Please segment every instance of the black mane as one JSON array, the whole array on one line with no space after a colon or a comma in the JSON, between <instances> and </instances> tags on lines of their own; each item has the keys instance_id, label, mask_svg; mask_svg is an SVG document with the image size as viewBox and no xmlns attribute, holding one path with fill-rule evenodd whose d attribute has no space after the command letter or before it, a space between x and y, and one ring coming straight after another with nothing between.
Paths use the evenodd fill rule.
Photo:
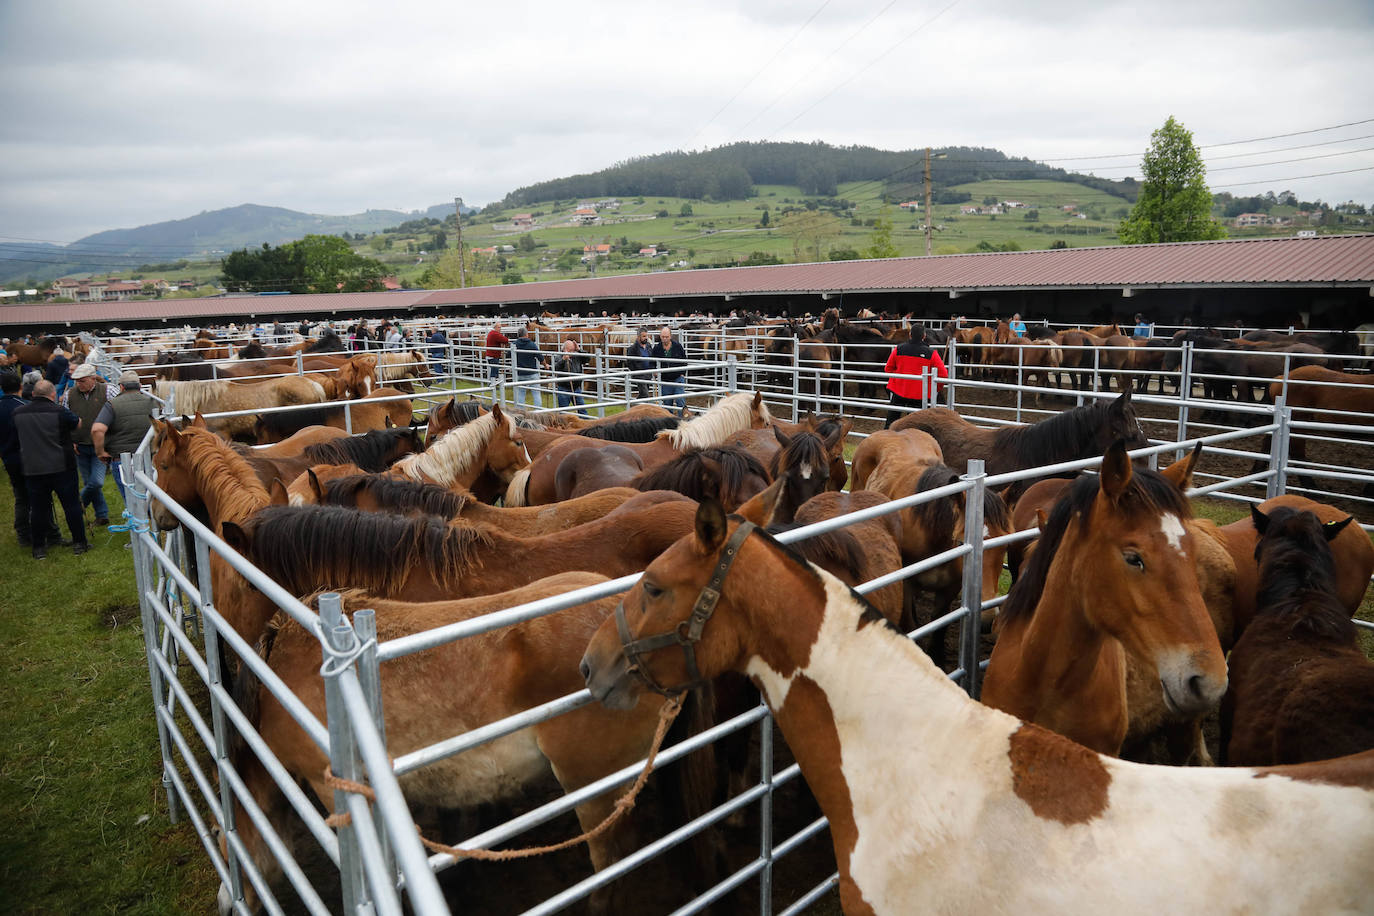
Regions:
<instances>
[{"instance_id":1,"label":"black mane","mask_svg":"<svg viewBox=\"0 0 1374 916\"><path fill-rule=\"evenodd\" d=\"M1334 562L1330 547L1324 535L1322 522L1311 511L1301 511L1285 506L1272 510L1264 534L1257 544L1255 554L1259 565L1258 588L1255 617L1269 617L1290 621L1294 636L1344 643L1354 642L1357 632L1347 609L1337 597Z\"/></svg>"},{"instance_id":2,"label":"black mane","mask_svg":"<svg viewBox=\"0 0 1374 916\"><path fill-rule=\"evenodd\" d=\"M644 491L659 489L676 491L700 502L709 497L726 501L721 497L738 493L750 477L759 478L766 484L770 479L766 470L758 460L742 448L732 447L710 447L690 450L665 464L645 470L628 482L628 486ZM702 459L710 459L717 464L721 472L718 489L713 492L707 491Z\"/></svg>"},{"instance_id":3,"label":"black mane","mask_svg":"<svg viewBox=\"0 0 1374 916\"><path fill-rule=\"evenodd\" d=\"M822 436L808 430L803 430L792 437L790 443L772 455L768 469L769 476L774 480L788 470L810 463L820 472L829 472L829 457Z\"/></svg>"},{"instance_id":4,"label":"black mane","mask_svg":"<svg viewBox=\"0 0 1374 916\"><path fill-rule=\"evenodd\" d=\"M611 423L595 425L578 430L580 436L618 442L647 443L653 441L660 431L678 428L680 421L676 416L663 417L632 418Z\"/></svg>"},{"instance_id":5,"label":"black mane","mask_svg":"<svg viewBox=\"0 0 1374 916\"><path fill-rule=\"evenodd\" d=\"M373 474L364 474L338 478L324 483L323 504L356 508L360 494L367 493L380 505L393 512L418 512L447 519L457 518L468 501L467 495L436 484Z\"/></svg>"},{"instance_id":6,"label":"black mane","mask_svg":"<svg viewBox=\"0 0 1374 916\"><path fill-rule=\"evenodd\" d=\"M1086 526L1090 518L1092 505L1098 494L1100 483L1097 475L1084 474L1072 482L1056 502L1040 535L1026 568L1013 585L1000 614L1004 622L1031 616L1044 591L1050 566L1070 522L1080 516ZM1151 513L1155 514L1172 513L1185 520L1192 517L1191 506L1176 486L1157 472L1146 469L1134 469L1130 482L1117 503L1123 514Z\"/></svg>"},{"instance_id":7,"label":"black mane","mask_svg":"<svg viewBox=\"0 0 1374 916\"><path fill-rule=\"evenodd\" d=\"M303 353L342 352L346 350L344 342L337 333L331 329L318 339L310 343L304 348Z\"/></svg>"},{"instance_id":8,"label":"black mane","mask_svg":"<svg viewBox=\"0 0 1374 916\"><path fill-rule=\"evenodd\" d=\"M1106 445L1098 440L1099 432L1109 427L1114 402L1095 401L1072 409L1029 426L1001 428L995 433L993 449L998 452L1010 452L1014 457L1018 468L1029 468L1089 457L1102 453ZM1146 442L1127 441L1128 447L1142 447ZM1136 422L1132 431L1139 430ZM1135 419L1132 412L1128 417Z\"/></svg>"},{"instance_id":9,"label":"black mane","mask_svg":"<svg viewBox=\"0 0 1374 916\"><path fill-rule=\"evenodd\" d=\"M360 436L349 436L307 446L302 454L314 464L353 464L370 473L378 473L385 470L406 453L399 450L400 440L412 440L412 451L420 451L419 432L409 426L390 429L372 430Z\"/></svg>"}]
</instances>

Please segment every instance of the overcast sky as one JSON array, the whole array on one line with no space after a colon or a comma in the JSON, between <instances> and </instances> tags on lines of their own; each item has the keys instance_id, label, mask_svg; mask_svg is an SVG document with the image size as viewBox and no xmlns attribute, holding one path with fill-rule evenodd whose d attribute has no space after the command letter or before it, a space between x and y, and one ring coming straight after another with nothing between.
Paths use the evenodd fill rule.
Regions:
<instances>
[{"instance_id":1,"label":"overcast sky","mask_svg":"<svg viewBox=\"0 0 1374 916\"><path fill-rule=\"evenodd\" d=\"M69 241L99 230L140 225L249 202L327 214L424 207L460 196L479 206L532 182L601 168L629 157L750 140L813 140L899 149L956 144L985 146L1039 159L1131 154L1123 158L1054 163L1111 177L1133 174L1151 132L1172 114L1191 130L1208 160L1210 186L1240 194L1291 189L1305 199L1374 201L1374 152L1328 155L1374 147L1374 3L1364 0L1115 3L1110 0L709 0L675 4L509 0L497 3L240 0L230 3L0 0L0 237ZM1246 145L1210 146L1360 121L1364 124Z\"/></svg>"}]
</instances>

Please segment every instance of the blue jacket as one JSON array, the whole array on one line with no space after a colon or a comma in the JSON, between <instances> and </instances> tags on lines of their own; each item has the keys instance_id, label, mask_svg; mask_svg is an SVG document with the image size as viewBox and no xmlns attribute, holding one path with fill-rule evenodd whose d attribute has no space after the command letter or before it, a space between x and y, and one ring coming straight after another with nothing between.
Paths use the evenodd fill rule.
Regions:
<instances>
[{"instance_id":1,"label":"blue jacket","mask_svg":"<svg viewBox=\"0 0 1374 916\"><path fill-rule=\"evenodd\" d=\"M649 370L656 367L652 359L653 353L652 345L648 343L642 344L637 341L630 346L628 351L629 367L631 371ZM643 378L639 381L647 381L647 378Z\"/></svg>"},{"instance_id":2,"label":"blue jacket","mask_svg":"<svg viewBox=\"0 0 1374 916\"><path fill-rule=\"evenodd\" d=\"M537 344L528 337L517 338L513 343L516 350L516 369L535 372L539 367L541 352Z\"/></svg>"}]
</instances>

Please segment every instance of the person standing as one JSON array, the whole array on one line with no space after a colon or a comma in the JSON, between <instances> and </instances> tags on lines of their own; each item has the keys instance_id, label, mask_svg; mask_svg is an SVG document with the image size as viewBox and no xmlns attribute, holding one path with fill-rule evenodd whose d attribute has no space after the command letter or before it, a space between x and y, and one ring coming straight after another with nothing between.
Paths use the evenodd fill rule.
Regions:
<instances>
[{"instance_id":1,"label":"person standing","mask_svg":"<svg viewBox=\"0 0 1374 916\"><path fill-rule=\"evenodd\" d=\"M125 453L132 453L138 448L151 424L151 414L155 401L142 391L137 372L125 371L119 377L120 393L105 404L97 415L91 427L91 438L98 458L113 470L116 485L126 510L128 505L120 469L120 456Z\"/></svg>"},{"instance_id":2,"label":"person standing","mask_svg":"<svg viewBox=\"0 0 1374 916\"><path fill-rule=\"evenodd\" d=\"M80 555L89 550L79 494L72 433L81 425L80 419L70 410L55 404L55 387L45 379L35 385L33 402L15 410L12 417L20 444L21 458L29 494L30 525L33 559L46 558L46 508L55 492L62 506L73 542L73 554Z\"/></svg>"},{"instance_id":3,"label":"person standing","mask_svg":"<svg viewBox=\"0 0 1374 916\"><path fill-rule=\"evenodd\" d=\"M390 350L399 350L403 348L404 336L401 326L399 324L395 324L390 327L384 343L384 348Z\"/></svg>"},{"instance_id":4,"label":"person standing","mask_svg":"<svg viewBox=\"0 0 1374 916\"><path fill-rule=\"evenodd\" d=\"M503 333L501 323L497 322L488 332L485 339L485 355L487 363L489 380L494 384L500 375L501 359L511 342Z\"/></svg>"},{"instance_id":5,"label":"person standing","mask_svg":"<svg viewBox=\"0 0 1374 916\"><path fill-rule=\"evenodd\" d=\"M95 513L95 524L102 526L107 525L109 512L103 491L107 465L97 457L91 433L96 418L109 396L105 383L90 363L84 363L73 370L74 387L61 397L61 405L71 410L81 421L80 427L71 435L76 447L76 466L82 482L80 501L82 507L91 506Z\"/></svg>"},{"instance_id":6,"label":"person standing","mask_svg":"<svg viewBox=\"0 0 1374 916\"><path fill-rule=\"evenodd\" d=\"M522 327L514 344L515 352L514 356L516 381L514 396L514 403L518 406L543 407L543 394L537 389L533 389L528 383L537 379L542 356L537 344L531 339L527 328Z\"/></svg>"},{"instance_id":7,"label":"person standing","mask_svg":"<svg viewBox=\"0 0 1374 916\"><path fill-rule=\"evenodd\" d=\"M647 329L641 327L638 332L636 341L630 346L627 356L630 370L637 372L647 372L654 368L652 347ZM645 399L651 397L651 382L648 374L632 376L636 398Z\"/></svg>"},{"instance_id":8,"label":"person standing","mask_svg":"<svg viewBox=\"0 0 1374 916\"><path fill-rule=\"evenodd\" d=\"M70 363L62 348L55 348L48 363L43 368L43 377L54 385L56 392L60 396L71 383L70 372Z\"/></svg>"},{"instance_id":9,"label":"person standing","mask_svg":"<svg viewBox=\"0 0 1374 916\"><path fill-rule=\"evenodd\" d=\"M1152 337L1152 325L1146 322L1142 314L1138 312L1135 316L1136 324L1133 333L1133 338L1147 340Z\"/></svg>"},{"instance_id":10,"label":"person standing","mask_svg":"<svg viewBox=\"0 0 1374 916\"><path fill-rule=\"evenodd\" d=\"M18 373L7 370L0 372L0 455L11 486L14 502L14 527L19 544L24 548L32 545L28 488L21 461L20 446L12 416L14 412L28 403L19 396L21 385Z\"/></svg>"},{"instance_id":11,"label":"person standing","mask_svg":"<svg viewBox=\"0 0 1374 916\"><path fill-rule=\"evenodd\" d=\"M921 408L925 392L923 373L926 369L933 369L938 378L948 378L948 371L938 351L931 347L927 341L925 328L913 325L910 339L894 348L885 365L885 371L891 376L887 385L891 405L884 428L888 428L904 414L896 408L903 407Z\"/></svg>"},{"instance_id":12,"label":"person standing","mask_svg":"<svg viewBox=\"0 0 1374 916\"><path fill-rule=\"evenodd\" d=\"M686 353L681 343L673 338L671 329L666 326L661 328L658 341L651 350L651 356L660 370L660 389L664 407L674 403L680 410L685 410L684 381L686 362Z\"/></svg>"},{"instance_id":13,"label":"person standing","mask_svg":"<svg viewBox=\"0 0 1374 916\"><path fill-rule=\"evenodd\" d=\"M561 355L554 365L557 406L561 409L577 404L579 416L587 416L583 409L585 403L582 393L582 375L588 356L578 351L578 343L571 337L563 342Z\"/></svg>"},{"instance_id":14,"label":"person standing","mask_svg":"<svg viewBox=\"0 0 1374 916\"><path fill-rule=\"evenodd\" d=\"M431 373L437 377L445 374L445 361L449 340L442 327L436 326L432 333L425 340L430 345L428 352L428 357Z\"/></svg>"},{"instance_id":15,"label":"person standing","mask_svg":"<svg viewBox=\"0 0 1374 916\"><path fill-rule=\"evenodd\" d=\"M1027 328L1019 313L1014 313L1009 324L1010 329L1016 337L1024 337L1026 333Z\"/></svg>"}]
</instances>

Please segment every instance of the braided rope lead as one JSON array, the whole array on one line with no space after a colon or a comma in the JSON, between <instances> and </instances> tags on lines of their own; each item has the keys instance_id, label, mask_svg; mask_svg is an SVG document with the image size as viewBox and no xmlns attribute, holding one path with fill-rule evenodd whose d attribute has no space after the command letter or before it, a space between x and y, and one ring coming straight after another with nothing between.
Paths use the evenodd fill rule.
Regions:
<instances>
[{"instance_id":1,"label":"braided rope lead","mask_svg":"<svg viewBox=\"0 0 1374 916\"><path fill-rule=\"evenodd\" d=\"M107 530L111 532L124 532L147 533L150 531L149 523L145 520L139 519L126 509L122 514L126 524L113 524L108 526Z\"/></svg>"},{"instance_id":2,"label":"braided rope lead","mask_svg":"<svg viewBox=\"0 0 1374 916\"><path fill-rule=\"evenodd\" d=\"M422 844L431 851L456 857L485 861L506 861L537 856L563 850L594 839L608 830L633 808L640 793L646 784L669 728L680 712L685 698L685 692L672 698L661 707L652 746L643 768L628 791L616 801L613 810L595 827L575 837L551 845L505 850L454 847L426 838L417 826ZM375 794L369 785L337 777L327 765L324 772L324 782L332 788L361 795L371 802L376 802ZM351 815L346 812L337 812L325 820L328 826L337 828L351 823Z\"/></svg>"}]
</instances>

